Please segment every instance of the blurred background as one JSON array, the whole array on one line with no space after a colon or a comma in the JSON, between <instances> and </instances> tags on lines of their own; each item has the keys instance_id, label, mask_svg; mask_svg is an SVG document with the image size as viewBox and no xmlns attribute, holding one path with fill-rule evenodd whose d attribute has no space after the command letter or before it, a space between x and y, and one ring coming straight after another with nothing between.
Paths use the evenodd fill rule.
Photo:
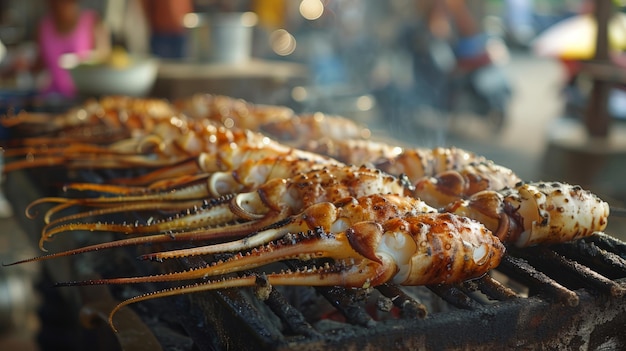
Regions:
<instances>
[{"instance_id":1,"label":"blurred background","mask_svg":"<svg viewBox=\"0 0 626 351\"><path fill-rule=\"evenodd\" d=\"M626 197L626 91L626 62L621 54L626 45L626 19L621 1L547 0L469 0L465 1L407 0L248 0L224 1L108 0L1 0L0 5L0 114L22 110L59 113L87 98L113 94L160 97L174 99L201 93L224 94L257 103L287 105L299 113L317 111L349 117L371 128L373 137L400 144L425 147L456 146L472 150L516 171L524 180L557 180L581 184L599 194L615 208L623 208ZM0 273L0 349L37 349L37 300L31 286L38 272L4 268ZM37 254L23 236L10 211L0 221L0 257L32 256ZM610 234L626 238L622 217L611 218ZM65 42L71 37L87 46L72 46Z\"/></svg>"}]
</instances>

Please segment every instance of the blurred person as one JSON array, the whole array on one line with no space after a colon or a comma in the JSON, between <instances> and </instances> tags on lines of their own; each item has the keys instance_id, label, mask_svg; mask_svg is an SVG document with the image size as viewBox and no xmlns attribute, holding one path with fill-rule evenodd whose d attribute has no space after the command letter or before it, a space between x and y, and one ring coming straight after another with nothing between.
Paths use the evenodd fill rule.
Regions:
<instances>
[{"instance_id":1,"label":"blurred person","mask_svg":"<svg viewBox=\"0 0 626 351\"><path fill-rule=\"evenodd\" d=\"M416 95L422 98L423 105L438 112L442 112L450 116L473 115L482 117L495 132L501 131L505 123L509 101L512 93L510 84L506 75L500 66L508 61L508 49L501 39L485 32L481 26L480 19L469 1L461 0L416 0L418 12L421 16L421 22L409 32L404 40L412 48L413 68Z\"/></svg>"},{"instance_id":2,"label":"blurred person","mask_svg":"<svg viewBox=\"0 0 626 351\"><path fill-rule=\"evenodd\" d=\"M67 54L75 54L78 60L102 60L107 57L111 49L110 39L108 31L94 10L82 10L78 0L47 0L48 11L40 21L38 31L39 60L35 66L36 70L44 69L48 72L49 80L42 92L46 95L59 95L66 98L73 98L76 94L76 89L70 74L62 64L62 57Z\"/></svg>"},{"instance_id":3,"label":"blurred person","mask_svg":"<svg viewBox=\"0 0 626 351\"><path fill-rule=\"evenodd\" d=\"M67 54L75 54L78 61L89 59L104 59L110 53L110 40L108 31L94 11L81 9L80 5L78 0L46 0L46 12L39 22L37 30L37 59L30 59L28 54L23 53L13 60L8 74L14 74L18 77L31 70L35 73L43 71L48 75L41 92L46 99L73 99L76 94L76 89L70 74L62 64L62 57ZM12 207L0 189L0 218L10 217L13 213ZM0 151L0 176L4 162L3 156ZM2 135L3 139L8 136ZM32 81L29 85L33 85Z\"/></svg>"},{"instance_id":4,"label":"blurred person","mask_svg":"<svg viewBox=\"0 0 626 351\"><path fill-rule=\"evenodd\" d=\"M186 36L185 29L183 25L183 18L188 13L193 12L193 2L190 0L143 0L143 7L151 29L150 42L151 52L157 56L163 58L182 58L185 54Z\"/></svg>"},{"instance_id":5,"label":"blurred person","mask_svg":"<svg viewBox=\"0 0 626 351\"><path fill-rule=\"evenodd\" d=\"M454 33L456 30L456 36L461 37L470 37L478 34L480 30L476 20L464 0L446 0L442 1L436 0L418 0L417 4L419 12L425 14L427 25L431 33L435 36L442 39L449 39L455 35Z\"/></svg>"},{"instance_id":6,"label":"blurred person","mask_svg":"<svg viewBox=\"0 0 626 351\"><path fill-rule=\"evenodd\" d=\"M452 79L458 65L466 61L470 61L482 51L480 44L480 27L464 0L415 0L414 4L416 9L417 21L410 22L401 32L399 41L407 47L411 55L415 95L419 96L416 103L438 111L444 111L449 109Z\"/></svg>"}]
</instances>

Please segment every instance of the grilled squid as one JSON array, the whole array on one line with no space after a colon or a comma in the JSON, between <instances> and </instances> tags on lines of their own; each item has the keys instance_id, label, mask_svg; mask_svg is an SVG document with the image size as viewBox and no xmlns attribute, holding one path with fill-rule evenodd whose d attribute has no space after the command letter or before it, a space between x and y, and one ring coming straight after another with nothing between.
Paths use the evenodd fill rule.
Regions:
<instances>
[{"instance_id":1,"label":"grilled squid","mask_svg":"<svg viewBox=\"0 0 626 351\"><path fill-rule=\"evenodd\" d=\"M258 124L288 119L294 112L283 106L255 105L242 100L219 96L192 96L187 102L179 101L173 105L164 100L123 97L105 97L98 101L93 100L64 114L55 117L24 113L11 117L6 117L0 120L4 126L52 130L45 136L28 136L12 142L4 156L17 158L7 164L5 171L9 172L17 169L54 166L64 166L74 168L102 168L155 167L169 166L197 156L201 153L215 154L217 148L250 145L270 147L268 137L256 132ZM68 128L74 129L70 136ZM199 99L204 103L198 104Z\"/></svg>"},{"instance_id":2,"label":"grilled squid","mask_svg":"<svg viewBox=\"0 0 626 351\"><path fill-rule=\"evenodd\" d=\"M208 120L213 121L227 128L240 128L258 131L261 125L270 123L288 121L294 116L294 112L290 108L281 106L256 104L251 103L244 100L221 95L203 94L196 94L192 96L174 101L174 105L178 110L196 120Z\"/></svg>"},{"instance_id":3,"label":"grilled squid","mask_svg":"<svg viewBox=\"0 0 626 351\"><path fill-rule=\"evenodd\" d=\"M196 284L145 294L122 302L111 312L109 320L112 327L114 314L121 308L132 303L165 296L232 287L255 286L258 276L248 276L211 281L206 278L257 268L285 260L300 260L309 266L294 271L288 270L276 273L263 272L263 280L272 285L337 286L356 288L369 288L389 282L405 285L449 284L479 277L498 265L505 250L500 241L478 222L448 213L413 213L381 222L367 220L353 224L342 231L330 232L319 229L298 233L289 233L276 240L257 246L250 250L239 251L230 259L215 262L204 268L153 276L105 279L65 283L60 285L126 284L130 283L199 280ZM324 259L327 263L316 265L317 259Z\"/></svg>"},{"instance_id":4,"label":"grilled squid","mask_svg":"<svg viewBox=\"0 0 626 351\"><path fill-rule=\"evenodd\" d=\"M157 123L149 132L104 144L88 143L52 145L43 144L35 147L17 148L9 148L4 155L17 158L7 163L4 171L8 172L20 169L50 166L63 166L69 168L100 168L159 167L171 166L196 157L202 154L215 155L221 150L248 146L267 149L276 148L283 150L288 148L273 141L264 135L241 129L229 129L218 126L210 121L194 121L183 115L171 115L170 117Z\"/></svg>"},{"instance_id":5,"label":"grilled squid","mask_svg":"<svg viewBox=\"0 0 626 351\"><path fill-rule=\"evenodd\" d=\"M28 136L18 141L24 145L36 145L43 141L48 145L53 144L66 144L74 142L93 142L95 137L102 133L109 136L108 142L112 136L126 137L150 132L155 124L162 120L166 120L177 113L174 107L165 100L152 98L139 98L124 96L106 96L99 99L89 99L83 104L58 115L24 112L0 118L0 124L6 128L17 128Z\"/></svg>"},{"instance_id":6,"label":"grilled squid","mask_svg":"<svg viewBox=\"0 0 626 351\"><path fill-rule=\"evenodd\" d=\"M47 226L55 226L64 222L73 221L86 217L124 212L131 210L190 211L194 208L204 207L221 202L230 195L254 190L273 179L288 179L301 174L326 167L327 163L322 163L318 160L296 159L288 156L282 157L269 157L257 160L253 156L231 172L200 173L196 175L171 178L157 181L146 187L124 186L109 184L79 183L70 183L65 186L65 190L89 191L109 195L94 198L88 197L49 197L36 200L28 206L26 212L31 219L36 216L35 208L42 204L58 203L45 212L44 220ZM101 208L95 212L90 210L53 219L54 216L70 208L80 207Z\"/></svg>"},{"instance_id":7,"label":"grilled squid","mask_svg":"<svg viewBox=\"0 0 626 351\"><path fill-rule=\"evenodd\" d=\"M276 240L289 233L295 233L318 229L333 232L343 231L355 223L366 221L373 221L380 222L393 218L422 213L435 213L435 209L416 199L399 195L387 194L373 194L357 198L353 197L344 198L334 202L322 202L311 205L299 214L291 216L270 225L258 231L249 231L243 239L205 246L144 255L142 258L160 261L164 259L211 254L226 251L230 252L247 249ZM219 238L222 233L215 230L200 229L187 231L169 235L153 235L130 238L98 244L58 253L32 258L18 263L36 261L100 250L149 243L167 242L200 241Z\"/></svg>"},{"instance_id":8,"label":"grilled squid","mask_svg":"<svg viewBox=\"0 0 626 351\"><path fill-rule=\"evenodd\" d=\"M308 144L307 150L328 156L347 164L369 164L390 174L405 176L415 184L417 189L415 196L419 197L435 206L442 206L459 199L465 198L479 191L486 190L498 190L508 187L512 187L522 180L512 170L508 169L472 152L456 147L445 148L439 147L431 149L421 148L404 148L370 140L356 139L336 139L326 138L321 141L314 141Z\"/></svg>"},{"instance_id":9,"label":"grilled squid","mask_svg":"<svg viewBox=\"0 0 626 351\"><path fill-rule=\"evenodd\" d=\"M281 120L277 120L265 123L260 126L260 131L285 144L293 147L315 151L320 151L315 149L319 145L323 145L326 141L367 140L371 134L370 130L345 117L329 115L319 113L306 114L295 116L289 119ZM363 162L347 162L354 164L360 164Z\"/></svg>"},{"instance_id":10,"label":"grilled squid","mask_svg":"<svg viewBox=\"0 0 626 351\"><path fill-rule=\"evenodd\" d=\"M138 177L112 179L110 183L133 186L149 185L153 189L173 181L179 185L184 184L185 179L217 172L242 173L251 172L253 167L262 172L269 167L275 168L278 170L282 167L288 168L305 167L307 163L311 166L313 163L338 165L342 163L330 158L309 152L283 146L266 137L259 143L251 143L242 145L228 144L210 153L202 152L198 156L181 163L161 168ZM301 161L302 165L295 165L296 161ZM282 174L294 175L286 172ZM176 181L177 177L183 181Z\"/></svg>"},{"instance_id":11,"label":"grilled squid","mask_svg":"<svg viewBox=\"0 0 626 351\"><path fill-rule=\"evenodd\" d=\"M264 157L259 159L253 153L237 167L231 171L200 172L196 174L179 176L167 177L164 170L160 170L160 176L154 173L131 179L117 179L117 183L127 183L131 182L144 183L147 178L155 179L162 178L144 186L121 184L71 183L65 185L64 190L69 191L74 190L95 192L102 195L114 195L125 196L118 201L126 202L201 199L239 193L256 189L261 185L273 179L282 178L291 178L303 173L325 167L332 164L341 165L330 160L316 158L312 159L294 157L290 154ZM104 197L99 200L105 202L113 201Z\"/></svg>"},{"instance_id":12,"label":"grilled squid","mask_svg":"<svg viewBox=\"0 0 626 351\"><path fill-rule=\"evenodd\" d=\"M217 95L198 94L188 98L176 100L173 104L166 100L153 98L140 98L125 96L105 96L98 99L89 99L84 104L77 106L62 114L54 115L21 112L19 114L0 118L0 124L7 128L18 128L28 136L19 141L23 144L34 146L45 142L47 146L83 142L94 142L94 136L104 133L109 139L101 139L102 143L110 142L112 136L127 137L142 135L152 132L159 123L166 122L173 116L185 115L187 121L212 121L224 127L258 130L260 124L289 120L293 115L293 111L287 107L253 104L240 99Z\"/></svg>"},{"instance_id":13,"label":"grilled squid","mask_svg":"<svg viewBox=\"0 0 626 351\"><path fill-rule=\"evenodd\" d=\"M519 183L514 187L505 189L499 192L491 191L483 191L472 195L469 199L457 201L446 206L445 210L480 221L504 242L511 243L519 247L523 247L544 244L560 243L575 240L605 230L608 221L609 211L609 205L590 192L578 186L555 182L536 182L534 183Z\"/></svg>"},{"instance_id":14,"label":"grilled squid","mask_svg":"<svg viewBox=\"0 0 626 351\"><path fill-rule=\"evenodd\" d=\"M236 237L283 219L287 216L298 213L312 205L324 201L336 201L346 197L358 197L373 194L404 194L408 185L404 179L395 177L365 167L329 166L321 169L303 173L288 179L279 178L273 179L259 186L257 190L219 198L189 209L189 213L185 213L162 219L151 219L146 224L130 223L77 223L70 221L83 217L107 214L118 211L99 199L83 199L82 205L100 205L105 204L103 209L97 209L51 222L44 227L40 242L42 250L44 243L58 233L77 230L108 231L130 234L144 234L169 233L173 235L178 232L213 226L216 237ZM158 209L163 210L167 202L128 204L124 203L125 197L111 199L123 211L133 211Z\"/></svg>"},{"instance_id":15,"label":"grilled squid","mask_svg":"<svg viewBox=\"0 0 626 351\"><path fill-rule=\"evenodd\" d=\"M54 206L45 213L40 247L60 233L80 230L131 234L121 239L46 255L13 263L31 262L113 248L154 243L167 243L162 251L146 253L139 258L156 261L200 255L210 262L207 266L182 272L139 277L126 277L64 283L58 285L114 284L187 281L192 284L139 296L122 302L110 313L111 326L115 312L131 303L178 294L233 287L255 286L261 280L273 285L340 286L350 288L367 288L390 282L405 285L449 284L475 278L498 266L507 244L522 247L571 241L606 229L609 205L581 187L560 183L522 183L514 172L466 150L455 148L405 148L368 140L370 131L345 118L317 114L294 117L290 109L251 104L222 96L199 95L172 105L164 101L116 100L107 108L91 106L54 120L51 134L21 140L7 149L8 162L5 171L48 166L72 168L117 169L142 168L142 176L112 179L106 184L72 183L65 187L80 197L49 197L35 201L27 208L27 215L34 216L34 208L44 203ZM36 125L43 121L35 115L1 120L5 126ZM113 138L85 136L103 126L110 127ZM119 214L130 211L134 217L131 223L123 222ZM269 270L281 262L298 269ZM96 192L99 197L86 197L85 192ZM71 126L75 132L61 136ZM193 247L180 248L179 242Z\"/></svg>"},{"instance_id":16,"label":"grilled squid","mask_svg":"<svg viewBox=\"0 0 626 351\"><path fill-rule=\"evenodd\" d=\"M364 139L336 138L327 137L320 141L309 142L304 149L331 157L347 164L365 164L369 163L388 173L397 175L404 174L413 182L420 181L426 177L430 177L450 171L470 171L474 168L480 171L482 176L487 176L491 173L496 173L492 178L497 178L506 185L511 186L520 181L513 171L504 167L496 165L491 161L475 153L457 147L415 148L405 148L383 142Z\"/></svg>"}]
</instances>

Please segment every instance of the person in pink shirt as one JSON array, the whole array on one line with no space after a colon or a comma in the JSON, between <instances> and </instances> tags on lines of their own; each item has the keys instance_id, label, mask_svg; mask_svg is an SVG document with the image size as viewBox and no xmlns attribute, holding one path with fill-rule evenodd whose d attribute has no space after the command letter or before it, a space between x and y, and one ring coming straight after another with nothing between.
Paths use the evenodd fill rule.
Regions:
<instances>
[{"instance_id":1,"label":"person in pink shirt","mask_svg":"<svg viewBox=\"0 0 626 351\"><path fill-rule=\"evenodd\" d=\"M109 54L111 46L108 31L94 11L81 9L80 5L78 0L47 0L48 12L40 22L38 30L39 64L37 68L42 68L48 71L49 81L42 93L47 94L56 94L69 98L76 96L76 90L70 74L62 65L61 58L66 54L76 54L79 60L104 58Z\"/></svg>"}]
</instances>

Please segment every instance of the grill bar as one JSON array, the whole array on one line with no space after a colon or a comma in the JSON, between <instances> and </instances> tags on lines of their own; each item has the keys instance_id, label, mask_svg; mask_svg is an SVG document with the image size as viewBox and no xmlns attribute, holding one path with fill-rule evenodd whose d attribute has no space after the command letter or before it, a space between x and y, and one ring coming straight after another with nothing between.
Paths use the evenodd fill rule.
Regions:
<instances>
[{"instance_id":1,"label":"grill bar","mask_svg":"<svg viewBox=\"0 0 626 351\"><path fill-rule=\"evenodd\" d=\"M264 301L270 308L285 324L291 333L308 337L313 337L318 338L322 335L308 323L302 313L288 302L286 298L275 289L271 289L270 296Z\"/></svg>"},{"instance_id":2,"label":"grill bar","mask_svg":"<svg viewBox=\"0 0 626 351\"><path fill-rule=\"evenodd\" d=\"M621 241L604 233L594 233L596 234L582 241L588 242L592 242L605 250L618 254L621 258L626 259L626 242Z\"/></svg>"},{"instance_id":3,"label":"grill bar","mask_svg":"<svg viewBox=\"0 0 626 351\"><path fill-rule=\"evenodd\" d=\"M468 296L462 289L456 286L452 285L437 285L435 286L428 286L428 288L447 302L456 307L460 309L471 310L479 309L482 305Z\"/></svg>"},{"instance_id":4,"label":"grill bar","mask_svg":"<svg viewBox=\"0 0 626 351\"><path fill-rule=\"evenodd\" d=\"M502 301L511 300L519 297L513 290L505 286L493 278L489 275L485 275L479 279L465 283L468 284L475 284L477 288L485 294L495 299Z\"/></svg>"},{"instance_id":5,"label":"grill bar","mask_svg":"<svg viewBox=\"0 0 626 351\"><path fill-rule=\"evenodd\" d=\"M537 270L526 261L524 259L510 256L504 256L500 265L497 269L505 274L515 278L535 289L544 293L553 301L563 303L569 306L576 306L579 300L577 295L552 279L542 272Z\"/></svg>"},{"instance_id":6,"label":"grill bar","mask_svg":"<svg viewBox=\"0 0 626 351\"><path fill-rule=\"evenodd\" d=\"M531 247L519 253L537 266L541 266L543 271L553 272L557 280L563 279L567 276L570 276L584 286L598 290L603 293L613 296L620 296L624 294L624 290L620 285L585 266L575 261L569 260L549 249L544 247Z\"/></svg>"},{"instance_id":7,"label":"grill bar","mask_svg":"<svg viewBox=\"0 0 626 351\"><path fill-rule=\"evenodd\" d=\"M594 241L586 242L581 240L573 243L558 245L553 247L557 252L565 256L595 268L596 271L606 276L614 279L620 277L626 276L626 260L618 254L606 250L600 247Z\"/></svg>"},{"instance_id":8,"label":"grill bar","mask_svg":"<svg viewBox=\"0 0 626 351\"><path fill-rule=\"evenodd\" d=\"M359 294L367 294L362 290L353 289L349 290L341 287L319 287L315 289L330 302L346 319L348 323L365 327L376 327L376 321L369 315L360 302L366 296L356 296Z\"/></svg>"},{"instance_id":9,"label":"grill bar","mask_svg":"<svg viewBox=\"0 0 626 351\"><path fill-rule=\"evenodd\" d=\"M390 298L396 307L400 308L405 318L425 318L428 312L426 307L409 296L399 287L397 285L388 283L377 287L377 290L386 297Z\"/></svg>"}]
</instances>

